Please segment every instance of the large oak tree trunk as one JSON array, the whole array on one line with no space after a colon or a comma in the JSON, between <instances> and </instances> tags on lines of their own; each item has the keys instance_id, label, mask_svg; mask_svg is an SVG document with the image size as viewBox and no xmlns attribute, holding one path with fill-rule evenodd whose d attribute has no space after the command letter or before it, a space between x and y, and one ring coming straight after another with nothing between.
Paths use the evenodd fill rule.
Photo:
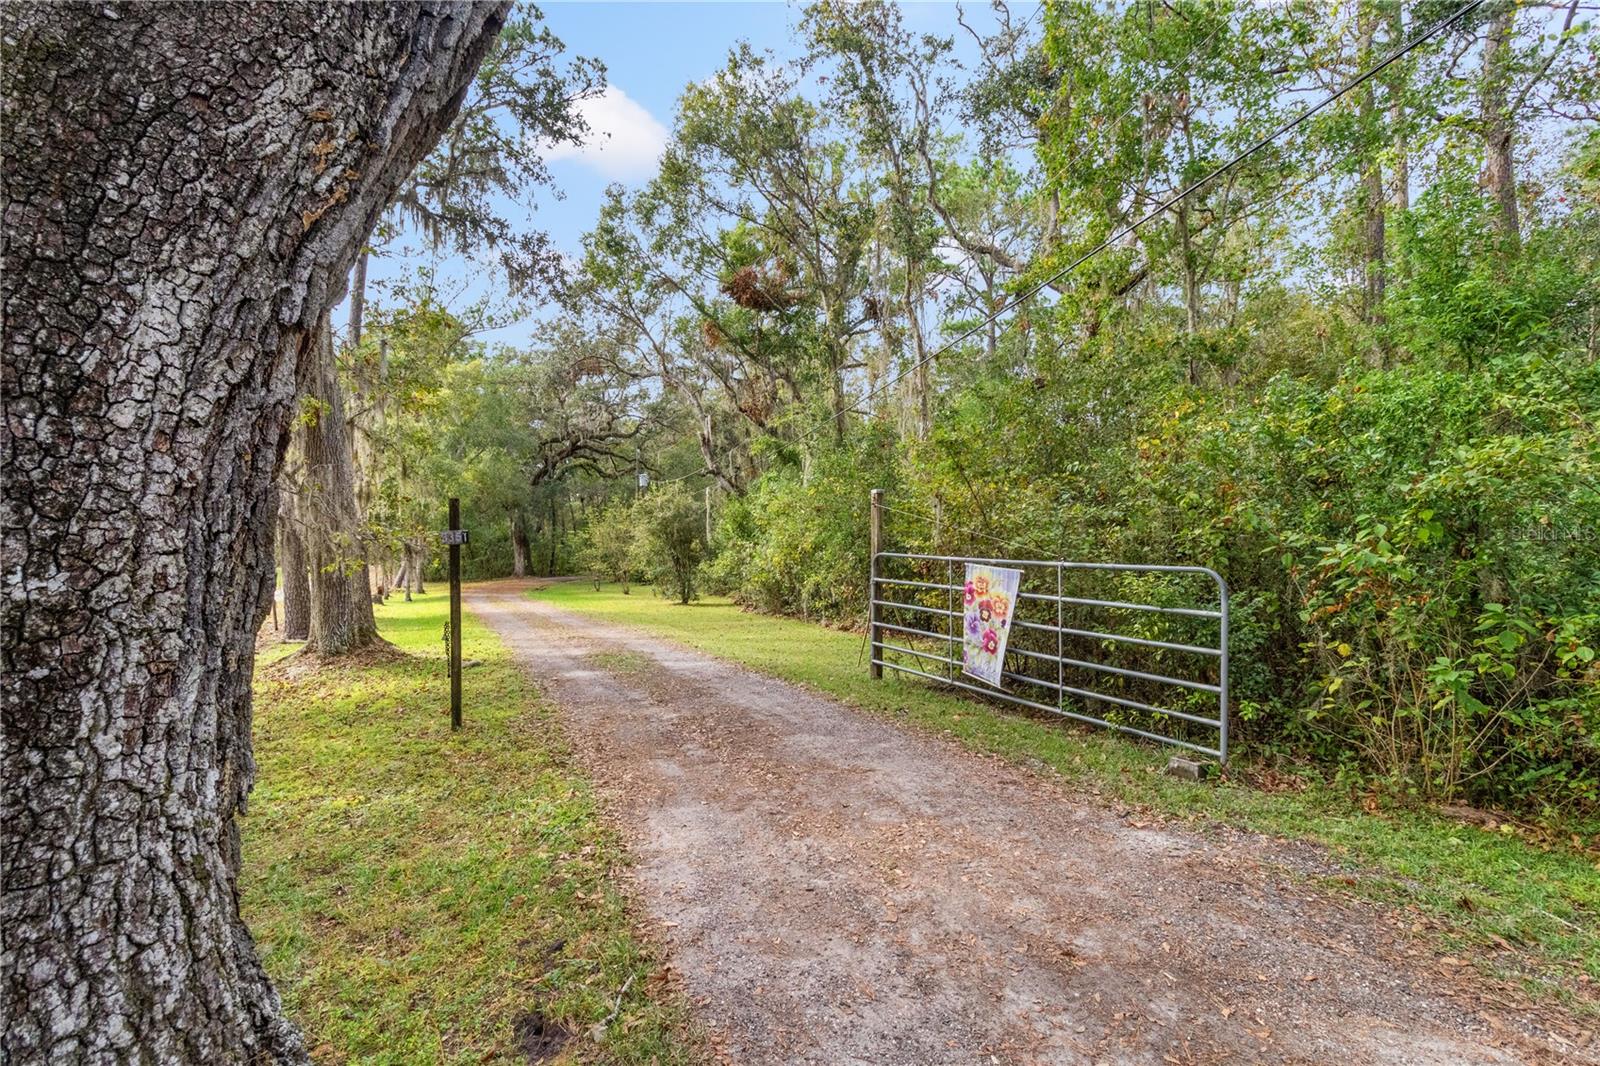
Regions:
<instances>
[{"instance_id":1,"label":"large oak tree trunk","mask_svg":"<svg viewBox=\"0 0 1600 1066\"><path fill-rule=\"evenodd\" d=\"M325 318L305 362L304 393L316 410L300 421L298 448L305 463L299 502L310 565L311 621L307 651L328 657L346 654L379 642L373 609L375 599L356 501L356 479L352 449L334 355L331 329Z\"/></svg>"},{"instance_id":2,"label":"large oak tree trunk","mask_svg":"<svg viewBox=\"0 0 1600 1066\"><path fill-rule=\"evenodd\" d=\"M300 357L336 299L357 249L403 177L438 138L505 13L501 4L97 4L4 5L3 257L5 436L3 690L3 1031L0 1057L10 1062L210 1064L306 1060L237 911L238 812L252 784L250 689L254 636L270 605L274 492Z\"/></svg>"}]
</instances>

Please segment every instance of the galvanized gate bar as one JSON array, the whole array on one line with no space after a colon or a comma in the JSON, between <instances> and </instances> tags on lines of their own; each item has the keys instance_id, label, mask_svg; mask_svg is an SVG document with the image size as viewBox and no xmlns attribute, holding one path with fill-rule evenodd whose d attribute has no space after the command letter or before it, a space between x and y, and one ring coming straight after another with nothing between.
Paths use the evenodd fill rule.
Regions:
<instances>
[{"instance_id":1,"label":"galvanized gate bar","mask_svg":"<svg viewBox=\"0 0 1600 1066\"><path fill-rule=\"evenodd\" d=\"M1219 656L1222 652L1217 648L1205 647L1094 631L1064 627L1059 631L1066 635L1079 636L1087 638L1109 640L1151 647L1211 656Z\"/></svg>"},{"instance_id":2,"label":"galvanized gate bar","mask_svg":"<svg viewBox=\"0 0 1600 1066\"><path fill-rule=\"evenodd\" d=\"M878 623L880 629L889 629L911 634L928 637L937 640L949 640L949 634L939 634L926 631L883 622Z\"/></svg>"},{"instance_id":3,"label":"galvanized gate bar","mask_svg":"<svg viewBox=\"0 0 1600 1066\"><path fill-rule=\"evenodd\" d=\"M959 612L899 601L875 599L871 601L873 605L899 608L911 610L916 610L943 615L961 616L961 612Z\"/></svg>"},{"instance_id":4,"label":"galvanized gate bar","mask_svg":"<svg viewBox=\"0 0 1600 1066\"><path fill-rule=\"evenodd\" d=\"M1121 732L1211 755L1218 755L1218 750L1181 739L1153 733L1130 726L1109 722L1054 706L1000 693L993 689L957 680L949 680L943 676L884 661L884 665L901 672L918 676L989 697L998 695L1012 703L1086 723L1115 729Z\"/></svg>"},{"instance_id":5,"label":"galvanized gate bar","mask_svg":"<svg viewBox=\"0 0 1600 1066\"><path fill-rule=\"evenodd\" d=\"M1228 644L1229 596L1225 580L1211 568L1181 565L1088 563L1059 560L1024 560L879 551L872 558L869 599L876 617L872 643L872 663L877 670L883 667L1052 714L1216 756L1226 765L1228 750ZM956 579L955 565L970 564L1055 570L1055 593L1019 590L1013 629L1054 635L1054 655L1036 647L1010 647L1007 656L1055 665L1055 681L1003 668L1004 680L1055 691L1054 706L1002 689L956 679L962 664L955 594L965 589ZM1065 574L1072 571L1205 576L1216 586L1216 607L1180 606L1066 594ZM1173 674L1070 655L1065 645L1068 638L1216 658L1216 679ZM1067 682L1067 669L1105 676L1107 681L1175 687L1216 696L1216 718ZM1132 611L1217 624L1216 645L1115 632L1114 612ZM1068 695L1087 702L1123 708L1217 731L1216 747L1068 708ZM946 582L927 581L908 576L888 577L886 572L896 560L908 565L945 563ZM887 620L887 612L919 612L948 618L948 632L942 634ZM888 598L888 587L944 594L948 607ZM944 655L884 639L879 629L944 644ZM1094 629L1066 624L1068 608L1105 614ZM1021 601L1053 606L1053 621L1017 617L1024 609ZM910 657L917 663L944 663L946 670L943 676L885 656L887 652ZM1107 655L1117 652L1116 646L1096 649Z\"/></svg>"},{"instance_id":6,"label":"galvanized gate bar","mask_svg":"<svg viewBox=\"0 0 1600 1066\"><path fill-rule=\"evenodd\" d=\"M1082 598L1066 597L1054 597L1041 594L1019 593L1019 598L1046 601L1057 600L1064 604L1070 604L1132 610L1138 610L1200 618L1219 619L1222 615L1217 611L1202 610Z\"/></svg>"},{"instance_id":7,"label":"galvanized gate bar","mask_svg":"<svg viewBox=\"0 0 1600 1066\"><path fill-rule=\"evenodd\" d=\"M1193 617L1221 619L1221 612L1195 610L1087 599L1080 599L1032 593L1019 593L1019 599L1146 610ZM1221 655L1220 649L1152 640L1122 635L1062 627L1060 631L1065 634L1118 641L1213 656ZM962 587L957 585L878 578L877 583L881 585L893 585L938 590L962 591ZM889 600L873 600L880 605L918 609L921 605ZM1018 626L1053 631L1057 627L1041 626L1033 623L1019 622Z\"/></svg>"},{"instance_id":8,"label":"galvanized gate bar","mask_svg":"<svg viewBox=\"0 0 1600 1066\"><path fill-rule=\"evenodd\" d=\"M952 587L948 584L880 578L879 583L883 585L889 585L913 587L937 590L944 590Z\"/></svg>"},{"instance_id":9,"label":"galvanized gate bar","mask_svg":"<svg viewBox=\"0 0 1600 1066\"><path fill-rule=\"evenodd\" d=\"M1062 663L1100 672L1104 672L1188 688L1193 690L1220 693L1220 685L1199 681L1177 678L1099 663L1095 663L1062 656L1057 656Z\"/></svg>"}]
</instances>

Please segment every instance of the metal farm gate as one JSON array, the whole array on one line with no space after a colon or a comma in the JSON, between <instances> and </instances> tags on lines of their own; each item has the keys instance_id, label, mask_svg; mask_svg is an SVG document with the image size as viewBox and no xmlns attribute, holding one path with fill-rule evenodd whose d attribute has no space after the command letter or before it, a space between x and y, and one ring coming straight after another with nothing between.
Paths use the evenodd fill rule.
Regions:
<instances>
[{"instance_id":1,"label":"metal farm gate","mask_svg":"<svg viewBox=\"0 0 1600 1066\"><path fill-rule=\"evenodd\" d=\"M884 667L1033 709L1212 755L1226 766L1228 750L1228 589L1221 575L1206 567L1010 559L873 551L870 578L871 674L878 678ZM1015 568L1023 572L1002 674L1005 688L996 688L962 674L962 598L967 563Z\"/></svg>"}]
</instances>

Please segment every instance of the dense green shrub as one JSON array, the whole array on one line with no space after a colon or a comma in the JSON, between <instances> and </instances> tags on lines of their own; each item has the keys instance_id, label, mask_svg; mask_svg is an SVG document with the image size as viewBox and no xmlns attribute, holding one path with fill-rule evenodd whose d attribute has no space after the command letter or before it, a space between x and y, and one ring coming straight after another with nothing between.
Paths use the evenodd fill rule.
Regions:
<instances>
[{"instance_id":1,"label":"dense green shrub","mask_svg":"<svg viewBox=\"0 0 1600 1066\"><path fill-rule=\"evenodd\" d=\"M680 483L673 483L644 495L630 510L635 567L650 576L658 594L676 596L683 605L697 597L698 572L706 552L703 510L699 501L692 497Z\"/></svg>"},{"instance_id":2,"label":"dense green shrub","mask_svg":"<svg viewBox=\"0 0 1600 1066\"><path fill-rule=\"evenodd\" d=\"M807 468L779 467L762 478L744 498L731 500L723 509L715 538L716 556L707 566L709 588L764 610L837 620L859 621L864 610L868 564L869 488L880 487L892 492L896 484L898 449L893 435L882 426L870 427L846 448L820 451Z\"/></svg>"},{"instance_id":3,"label":"dense green shrub","mask_svg":"<svg viewBox=\"0 0 1600 1066\"><path fill-rule=\"evenodd\" d=\"M927 439L902 446L871 428L842 448L815 451L808 470L777 467L724 511L710 575L716 586L757 607L859 623L864 603L869 488L888 488L890 546L971 554L1204 564L1220 570L1232 585L1234 690L1238 742L1261 758L1307 759L1407 795L1474 800L1572 819L1600 813L1600 369L1583 338L1600 289L1582 229L1537 229L1515 255L1491 241L1477 191L1446 174L1402 221L1409 274L1391 289L1381 330L1329 325L1330 313L1268 289L1246 308L1250 334L1211 340L1206 359L1221 367L1195 377L1193 348L1159 316L1121 324L1115 341L1049 346L1010 334L990 365L973 358L953 367ZM1031 343L1032 381L1014 377L1018 346ZM1307 351L1337 334L1345 339L1320 360Z\"/></svg>"},{"instance_id":4,"label":"dense green shrub","mask_svg":"<svg viewBox=\"0 0 1600 1066\"><path fill-rule=\"evenodd\" d=\"M628 594L637 569L635 544L636 538L633 510L629 503L617 501L594 514L580 536L579 565L592 574L597 588L602 580L620 583L624 595Z\"/></svg>"}]
</instances>

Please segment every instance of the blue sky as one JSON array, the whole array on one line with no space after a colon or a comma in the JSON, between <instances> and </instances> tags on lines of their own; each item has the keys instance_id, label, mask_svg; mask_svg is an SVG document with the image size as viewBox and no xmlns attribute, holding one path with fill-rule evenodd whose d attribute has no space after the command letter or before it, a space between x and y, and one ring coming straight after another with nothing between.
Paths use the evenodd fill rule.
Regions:
<instances>
[{"instance_id":1,"label":"blue sky","mask_svg":"<svg viewBox=\"0 0 1600 1066\"><path fill-rule=\"evenodd\" d=\"M789 33L798 11L784 3L639 2L599 3L582 0L542 5L547 23L574 54L598 58L607 65L607 98L587 103L586 112L592 127L611 136L563 159L570 149L551 160L551 170L566 198L540 206L544 227L564 249L572 252L596 216L605 184L614 180L633 187L653 177L658 150L669 134L678 97L689 82L703 79L722 66L731 47L741 38L782 55L794 54Z\"/></svg>"},{"instance_id":2,"label":"blue sky","mask_svg":"<svg viewBox=\"0 0 1600 1066\"><path fill-rule=\"evenodd\" d=\"M615 181L634 188L651 178L661 148L670 133L678 97L688 83L703 79L722 66L730 48L740 39L784 57L798 53L791 34L802 9L786 2L602 2L573 0L539 4L547 23L573 54L598 58L606 65L608 89L602 98L586 102L584 110L597 137L581 148L562 147L550 156L550 169L563 198L542 194L531 223L549 234L564 252L575 254L598 212L605 186ZM913 30L955 37L961 54L972 54L969 35L957 24L957 4L942 2L902 3L906 22ZM440 281L458 280L474 293L482 292L482 272L461 261L443 257L435 263ZM371 263L368 276L375 284L432 259L409 260L393 255ZM994 24L986 0L962 4L968 24L984 29ZM527 325L495 331L486 338L514 344L526 339ZM1026 19L1037 6L1031 2L1011 2L1013 19Z\"/></svg>"}]
</instances>

